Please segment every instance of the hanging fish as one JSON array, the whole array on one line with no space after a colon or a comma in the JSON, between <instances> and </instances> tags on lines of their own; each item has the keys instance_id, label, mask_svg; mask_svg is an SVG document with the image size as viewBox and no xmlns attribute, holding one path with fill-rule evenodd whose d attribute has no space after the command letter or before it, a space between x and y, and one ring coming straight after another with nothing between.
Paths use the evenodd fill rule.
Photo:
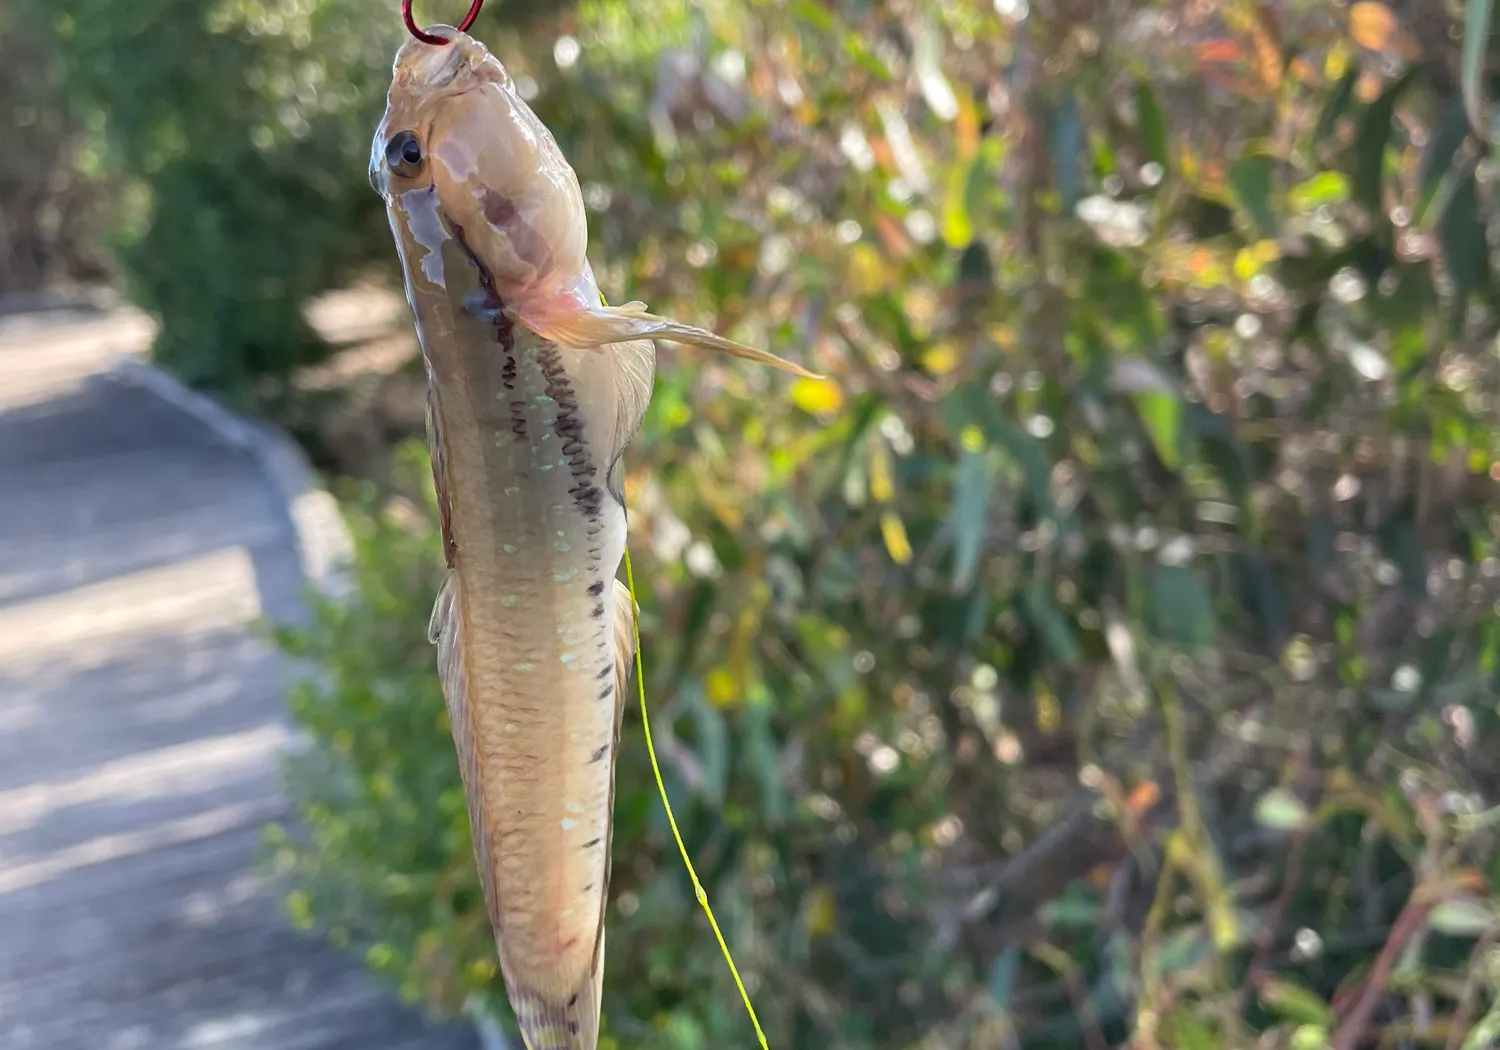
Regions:
<instances>
[{"instance_id":1,"label":"hanging fish","mask_svg":"<svg viewBox=\"0 0 1500 1050\"><path fill-rule=\"evenodd\" d=\"M448 572L429 625L468 802L476 859L506 990L528 1050L593 1050L597 1045L613 812L615 754L634 640L632 602L616 576L627 540L621 453L644 417L654 381L656 335L812 376L811 372L768 353L647 311L642 303L606 307L586 257L587 225L578 181L551 134L522 99L501 63L466 33L440 25L405 43L396 56L387 107L373 142L369 176L386 202L428 375L428 438Z\"/></svg>"}]
</instances>

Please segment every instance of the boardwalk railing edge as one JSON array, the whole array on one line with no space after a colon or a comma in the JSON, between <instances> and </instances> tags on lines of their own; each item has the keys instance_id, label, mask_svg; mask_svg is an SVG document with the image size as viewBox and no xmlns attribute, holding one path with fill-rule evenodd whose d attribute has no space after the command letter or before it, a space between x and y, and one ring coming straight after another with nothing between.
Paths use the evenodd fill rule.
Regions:
<instances>
[{"instance_id":1,"label":"boardwalk railing edge","mask_svg":"<svg viewBox=\"0 0 1500 1050\"><path fill-rule=\"evenodd\" d=\"M240 417L208 395L192 389L167 372L134 355L121 355L116 362L117 372L171 406L194 418L222 441L247 453L255 460L271 486L290 525L304 579L322 593L338 597L347 595L350 584L348 569L353 544L334 497L321 485L307 457L291 438L272 425Z\"/></svg>"}]
</instances>

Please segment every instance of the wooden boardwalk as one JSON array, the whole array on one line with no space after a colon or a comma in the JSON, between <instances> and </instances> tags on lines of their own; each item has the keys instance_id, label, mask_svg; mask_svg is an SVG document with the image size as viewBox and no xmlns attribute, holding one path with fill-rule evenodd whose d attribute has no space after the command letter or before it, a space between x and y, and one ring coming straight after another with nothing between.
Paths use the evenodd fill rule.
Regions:
<instances>
[{"instance_id":1,"label":"wooden boardwalk","mask_svg":"<svg viewBox=\"0 0 1500 1050\"><path fill-rule=\"evenodd\" d=\"M282 699L286 668L246 624L261 613L290 618L298 613L308 553L299 547L284 500L255 456L112 367L116 353L140 351L150 328L138 315L55 314L0 317L0 1048L7 1050L315 1050L325 1048L468 1050L478 1043L469 1025L430 1027L367 977L356 960L292 930L253 867L261 827L287 810L277 791L277 752L291 737Z\"/></svg>"}]
</instances>

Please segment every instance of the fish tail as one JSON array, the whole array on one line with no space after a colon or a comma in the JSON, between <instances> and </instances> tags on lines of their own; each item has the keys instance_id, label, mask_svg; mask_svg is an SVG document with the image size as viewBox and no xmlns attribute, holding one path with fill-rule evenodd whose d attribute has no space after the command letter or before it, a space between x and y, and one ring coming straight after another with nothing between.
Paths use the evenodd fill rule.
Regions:
<instances>
[{"instance_id":1,"label":"fish tail","mask_svg":"<svg viewBox=\"0 0 1500 1050\"><path fill-rule=\"evenodd\" d=\"M571 295L562 296L516 308L516 319L538 335L559 345L583 349L643 338L660 338L683 343L772 367L806 378L823 378L818 374L769 352L716 334L707 330L648 312L644 303L633 302L614 307L588 304Z\"/></svg>"},{"instance_id":2,"label":"fish tail","mask_svg":"<svg viewBox=\"0 0 1500 1050\"><path fill-rule=\"evenodd\" d=\"M509 959L503 943L499 946L500 963L508 997L526 1050L597 1050L603 973L603 934L601 930L595 964L576 987L537 989L524 976L524 967Z\"/></svg>"}]
</instances>

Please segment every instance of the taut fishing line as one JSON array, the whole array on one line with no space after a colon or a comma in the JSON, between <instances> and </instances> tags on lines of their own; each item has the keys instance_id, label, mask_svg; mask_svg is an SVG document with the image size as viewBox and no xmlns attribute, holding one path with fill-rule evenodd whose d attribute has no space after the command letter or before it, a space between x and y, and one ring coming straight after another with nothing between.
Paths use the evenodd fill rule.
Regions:
<instances>
[{"instance_id":1,"label":"taut fishing line","mask_svg":"<svg viewBox=\"0 0 1500 1050\"><path fill-rule=\"evenodd\" d=\"M694 893L708 920L753 1025L762 1050L769 1050L766 1038L726 941L715 918L706 893L697 875L675 820L652 741L644 682L637 604L628 544L624 554L627 586L631 602L632 624L635 642L634 668L637 681L644 736L653 773L672 833L692 883Z\"/></svg>"}]
</instances>

